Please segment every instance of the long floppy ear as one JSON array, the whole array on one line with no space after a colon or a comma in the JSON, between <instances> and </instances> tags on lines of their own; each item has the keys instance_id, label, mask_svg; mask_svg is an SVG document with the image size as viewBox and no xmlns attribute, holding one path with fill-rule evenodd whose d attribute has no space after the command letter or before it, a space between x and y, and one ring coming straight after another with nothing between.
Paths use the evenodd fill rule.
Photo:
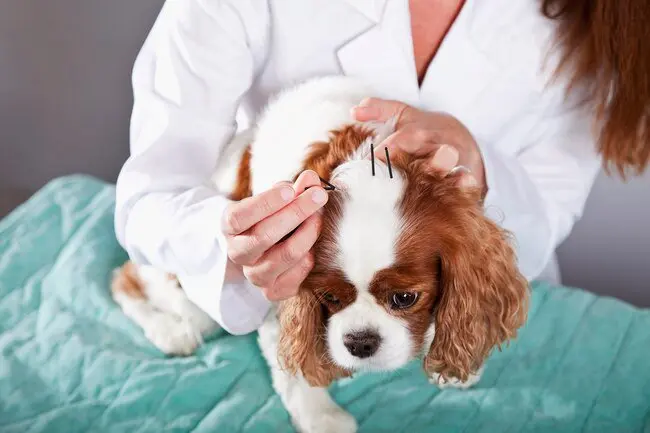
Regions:
<instances>
[{"instance_id":1,"label":"long floppy ear","mask_svg":"<svg viewBox=\"0 0 650 433\"><path fill-rule=\"evenodd\" d=\"M452 206L453 213L446 222L450 227L441 238L440 277L441 296L435 311L435 333L434 340L424 361L424 367L428 374L437 373L447 380L453 378L466 381L469 375L477 372L493 348L516 336L518 328L522 326L526 320L528 305L528 284L517 268L515 254L510 244L508 234L483 215L481 207L477 205L474 197L473 204L466 204L470 194L463 194L458 204L465 202L464 206Z\"/></svg>"},{"instance_id":2,"label":"long floppy ear","mask_svg":"<svg viewBox=\"0 0 650 433\"><path fill-rule=\"evenodd\" d=\"M279 310L280 333L278 354L281 366L291 374L301 373L310 385L324 387L328 385L335 379L342 376L343 372L332 364L326 351L325 328L325 315L319 302L311 290L301 289L297 295L281 303Z\"/></svg>"}]
</instances>

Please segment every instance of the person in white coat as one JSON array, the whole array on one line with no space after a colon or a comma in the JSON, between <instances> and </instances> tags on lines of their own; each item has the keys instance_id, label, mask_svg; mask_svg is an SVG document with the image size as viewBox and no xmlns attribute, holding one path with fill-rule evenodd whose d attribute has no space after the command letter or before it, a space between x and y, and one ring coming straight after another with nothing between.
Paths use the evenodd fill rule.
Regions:
<instances>
[{"instance_id":1,"label":"person in white coat","mask_svg":"<svg viewBox=\"0 0 650 433\"><path fill-rule=\"evenodd\" d=\"M555 48L551 43L559 36L582 40L571 32L573 20L593 1L482 0L329 0L167 0L137 59L133 73L134 101L131 136L131 154L117 180L116 229L118 239L135 262L152 265L178 275L191 299L234 335L254 331L262 322L271 301L293 295L311 267L309 250L318 235L318 223L309 228L311 235L282 245L300 251L294 263L277 262L264 273L251 271L268 257L270 246L251 242L245 234L262 221L281 224L281 210L297 196L289 183L236 204L206 186L224 145L280 90L314 76L340 74L359 77L375 88L379 98L367 100L352 113L359 120L383 120L399 114L398 129L389 144L400 151L430 153L433 168L447 172L459 165L469 168L460 182L483 186L486 212L515 235L520 270L527 278L559 281L554 268L554 252L580 216L603 156L618 167L644 168L648 158L641 144L649 127L618 152L607 151L608 142L599 141L593 120L602 93L566 92L568 83L581 84L578 74L554 81L556 66L570 64L575 50ZM326 202L318 186L309 190L315 199L302 211L307 219ZM607 80L617 75L615 64L604 74ZM635 112L636 126L643 125L641 115ZM604 97L617 101L616 91ZM577 104L583 97L593 104ZM245 275L257 275L251 283Z\"/></svg>"}]
</instances>

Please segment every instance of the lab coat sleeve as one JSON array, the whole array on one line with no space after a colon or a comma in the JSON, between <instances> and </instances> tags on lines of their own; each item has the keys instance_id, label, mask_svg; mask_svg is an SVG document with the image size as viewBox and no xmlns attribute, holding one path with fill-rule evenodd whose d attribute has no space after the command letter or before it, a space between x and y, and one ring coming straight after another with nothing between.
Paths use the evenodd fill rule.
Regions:
<instances>
[{"instance_id":1,"label":"lab coat sleeve","mask_svg":"<svg viewBox=\"0 0 650 433\"><path fill-rule=\"evenodd\" d=\"M569 234L574 224L581 216L588 195L601 164L601 160L596 150L595 138L592 132L593 122L590 115L577 106L573 106L556 95L551 96L556 102L547 103L544 109L520 123L514 132L497 145L480 144L484 161L488 191L484 201L486 214L513 235L520 271L530 281L536 279L544 270L558 246ZM511 156L499 150L516 145L513 140L525 143L521 151Z\"/></svg>"},{"instance_id":2,"label":"lab coat sleeve","mask_svg":"<svg viewBox=\"0 0 650 433\"><path fill-rule=\"evenodd\" d=\"M189 297L229 332L239 334L251 332L261 324L269 306L259 290L244 279L236 284L224 282L227 259L225 240L220 230L222 215L229 201L208 184L221 152L236 130L236 114L241 99L250 87L263 51L268 19L264 2L249 0L226 1L218 0L169 0L164 5L136 61L133 72L134 105L131 122L131 154L117 179L115 227L118 240L136 263L152 265L177 275Z\"/></svg>"}]
</instances>

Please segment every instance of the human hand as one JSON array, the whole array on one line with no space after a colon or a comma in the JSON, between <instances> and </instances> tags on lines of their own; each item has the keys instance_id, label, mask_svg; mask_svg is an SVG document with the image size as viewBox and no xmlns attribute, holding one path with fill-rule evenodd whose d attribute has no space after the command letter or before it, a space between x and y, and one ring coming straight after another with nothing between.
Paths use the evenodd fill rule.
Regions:
<instances>
[{"instance_id":1,"label":"human hand","mask_svg":"<svg viewBox=\"0 0 650 433\"><path fill-rule=\"evenodd\" d=\"M430 170L447 175L457 175L459 184L463 187L478 187L485 195L486 183L482 156L476 142L471 134L463 124L451 115L440 113L422 111L400 102L368 97L352 110L353 117L358 121L387 121L394 117L397 117L396 131L382 143L382 147L387 147L392 151L403 151L411 154L427 156L430 160ZM384 159L384 152L376 152L377 158Z\"/></svg>"},{"instance_id":2,"label":"human hand","mask_svg":"<svg viewBox=\"0 0 650 433\"><path fill-rule=\"evenodd\" d=\"M286 299L296 294L301 284L313 267L313 257L310 250L318 238L321 226L321 217L317 211L324 206L328 199L328 195L322 187L318 175L312 171L306 171L301 174L293 185L289 182L283 182L260 194L229 205L224 215L222 230L226 238L230 268L236 266L250 282L261 289L267 299L274 301Z\"/></svg>"}]
</instances>

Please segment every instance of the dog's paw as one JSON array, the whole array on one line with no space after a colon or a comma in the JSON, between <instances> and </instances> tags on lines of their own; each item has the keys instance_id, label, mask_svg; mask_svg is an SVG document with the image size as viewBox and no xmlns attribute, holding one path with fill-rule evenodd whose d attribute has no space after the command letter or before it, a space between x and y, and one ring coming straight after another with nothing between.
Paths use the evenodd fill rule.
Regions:
<instances>
[{"instance_id":1,"label":"dog's paw","mask_svg":"<svg viewBox=\"0 0 650 433\"><path fill-rule=\"evenodd\" d=\"M463 382L455 378L452 378L447 380L443 378L437 373L433 373L429 378L429 382L434 385L435 385L441 389L455 388L458 389L466 389L470 388L479 382L481 378L481 370L477 374L473 374L469 376L468 380Z\"/></svg>"},{"instance_id":2,"label":"dog's paw","mask_svg":"<svg viewBox=\"0 0 650 433\"><path fill-rule=\"evenodd\" d=\"M168 355L172 355L187 356L193 354L202 342L201 333L189 323L169 314L157 314L145 331L146 336L159 350Z\"/></svg>"},{"instance_id":3,"label":"dog's paw","mask_svg":"<svg viewBox=\"0 0 650 433\"><path fill-rule=\"evenodd\" d=\"M302 433L356 433L358 428L355 418L350 414L337 406L326 408L307 419L303 419L297 422L298 426L298 430Z\"/></svg>"}]
</instances>

